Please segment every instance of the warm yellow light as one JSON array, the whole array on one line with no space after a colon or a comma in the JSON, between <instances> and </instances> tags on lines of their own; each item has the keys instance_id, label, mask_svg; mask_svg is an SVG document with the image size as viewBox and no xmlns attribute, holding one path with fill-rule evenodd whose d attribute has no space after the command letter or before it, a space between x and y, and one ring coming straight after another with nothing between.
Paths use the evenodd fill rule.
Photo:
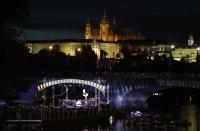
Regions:
<instances>
[{"instance_id":1,"label":"warm yellow light","mask_svg":"<svg viewBox=\"0 0 200 131\"><path fill-rule=\"evenodd\" d=\"M52 50L53 47L51 46L49 46L49 50Z\"/></svg>"},{"instance_id":2,"label":"warm yellow light","mask_svg":"<svg viewBox=\"0 0 200 131\"><path fill-rule=\"evenodd\" d=\"M79 84L88 85L93 87L99 90L104 94L105 94L105 90L106 88L105 86L91 81L76 79L60 79L62 80L58 80L46 82L37 86L39 92L40 91L43 89L47 88L47 87L63 83L68 83Z\"/></svg>"},{"instance_id":3,"label":"warm yellow light","mask_svg":"<svg viewBox=\"0 0 200 131\"><path fill-rule=\"evenodd\" d=\"M171 49L174 49L175 46L173 45L171 45Z\"/></svg>"},{"instance_id":4,"label":"warm yellow light","mask_svg":"<svg viewBox=\"0 0 200 131\"><path fill-rule=\"evenodd\" d=\"M160 94L158 93L153 93L154 96L158 96Z\"/></svg>"},{"instance_id":5,"label":"warm yellow light","mask_svg":"<svg viewBox=\"0 0 200 131\"><path fill-rule=\"evenodd\" d=\"M77 51L80 52L81 50L81 48L78 48Z\"/></svg>"}]
</instances>

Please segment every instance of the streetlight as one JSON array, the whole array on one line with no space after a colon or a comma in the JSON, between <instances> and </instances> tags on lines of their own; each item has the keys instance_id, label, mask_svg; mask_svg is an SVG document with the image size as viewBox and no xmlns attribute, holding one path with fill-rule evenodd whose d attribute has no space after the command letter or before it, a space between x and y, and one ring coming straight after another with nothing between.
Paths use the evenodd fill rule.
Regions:
<instances>
[{"instance_id":1,"label":"streetlight","mask_svg":"<svg viewBox=\"0 0 200 131\"><path fill-rule=\"evenodd\" d=\"M171 49L174 49L176 47L173 45L171 45Z\"/></svg>"},{"instance_id":2,"label":"streetlight","mask_svg":"<svg viewBox=\"0 0 200 131\"><path fill-rule=\"evenodd\" d=\"M81 52L81 48L78 48L77 51L80 52Z\"/></svg>"},{"instance_id":3,"label":"streetlight","mask_svg":"<svg viewBox=\"0 0 200 131\"><path fill-rule=\"evenodd\" d=\"M169 72L171 76L171 70L172 62L172 58L173 54L172 56L172 51L170 51L170 55L169 64ZM171 45L171 50L172 50L176 47L174 45Z\"/></svg>"},{"instance_id":4,"label":"streetlight","mask_svg":"<svg viewBox=\"0 0 200 131\"><path fill-rule=\"evenodd\" d=\"M51 50L54 48L51 46L48 47L50 51Z\"/></svg>"}]
</instances>

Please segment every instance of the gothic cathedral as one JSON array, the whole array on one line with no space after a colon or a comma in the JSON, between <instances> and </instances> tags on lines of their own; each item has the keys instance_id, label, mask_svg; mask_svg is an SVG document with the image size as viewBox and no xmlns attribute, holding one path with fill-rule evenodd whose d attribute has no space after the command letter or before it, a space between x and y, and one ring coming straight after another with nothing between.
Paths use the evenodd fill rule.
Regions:
<instances>
[{"instance_id":1,"label":"gothic cathedral","mask_svg":"<svg viewBox=\"0 0 200 131\"><path fill-rule=\"evenodd\" d=\"M92 28L92 26L89 20L87 21L86 26L85 35L85 39L92 39L101 40L109 42L116 42L122 40L145 40L146 38L139 33L135 32L133 29L127 28L121 28L123 29L116 28L116 25L115 18L114 18L112 26L110 23L107 19L106 12L104 12L104 16L100 23L100 29L96 29Z\"/></svg>"}]
</instances>

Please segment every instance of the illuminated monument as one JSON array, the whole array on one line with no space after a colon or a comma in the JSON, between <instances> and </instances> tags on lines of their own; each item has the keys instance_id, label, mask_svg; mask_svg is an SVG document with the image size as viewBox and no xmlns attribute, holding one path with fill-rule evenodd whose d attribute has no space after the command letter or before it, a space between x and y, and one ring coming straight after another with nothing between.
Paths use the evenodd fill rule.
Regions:
<instances>
[{"instance_id":1,"label":"illuminated monument","mask_svg":"<svg viewBox=\"0 0 200 131\"><path fill-rule=\"evenodd\" d=\"M106 58L117 59L123 59L124 57L122 52L120 51L124 48L128 49L134 55L141 54L144 52L151 54L152 50L157 51L162 53L163 52L170 50L171 45L161 42L156 42L156 46L154 41L146 39L147 38L141 35L141 34L136 32L132 29L128 28L117 28L116 25L115 19L114 17L113 24L107 19L106 12L104 12L104 16L100 23L99 28L100 29L94 29L89 21L87 21L86 26L85 35L85 39L74 39L52 40L42 40L26 41L26 44L30 50L31 53L35 54L39 52L40 50L45 48L49 50L53 50L51 49L56 45L60 47L60 51L64 52L66 55L75 56L76 54L76 50L81 51L81 47L84 46L91 46L92 50L97 54L98 59L100 59L100 52L102 51L106 52Z\"/></svg>"},{"instance_id":2,"label":"illuminated monument","mask_svg":"<svg viewBox=\"0 0 200 131\"><path fill-rule=\"evenodd\" d=\"M189 63L196 62L198 55L199 57L199 53L200 47L196 44L194 44L194 40L192 35L189 35L188 39L187 46L182 46L182 45L179 47L178 47L172 51L172 55L174 59L174 60L179 61L184 60L184 61Z\"/></svg>"},{"instance_id":3,"label":"illuminated monument","mask_svg":"<svg viewBox=\"0 0 200 131\"><path fill-rule=\"evenodd\" d=\"M85 35L85 39L94 39L101 40L109 42L115 42L121 40L145 40L146 38L139 33L136 33L133 29L127 28L121 28L123 29L116 28L116 22L114 17L113 23L112 25L110 24L112 23L107 20L106 12L104 12L104 16L100 23L100 27L101 28L97 29L92 28L92 25L89 20L88 20L86 24Z\"/></svg>"}]
</instances>

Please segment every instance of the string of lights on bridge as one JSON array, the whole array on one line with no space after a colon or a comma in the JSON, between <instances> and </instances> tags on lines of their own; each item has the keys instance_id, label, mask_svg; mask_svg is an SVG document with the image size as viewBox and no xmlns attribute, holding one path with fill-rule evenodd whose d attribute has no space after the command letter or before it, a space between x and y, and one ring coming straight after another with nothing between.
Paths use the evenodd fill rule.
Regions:
<instances>
[{"instance_id":1,"label":"string of lights on bridge","mask_svg":"<svg viewBox=\"0 0 200 131\"><path fill-rule=\"evenodd\" d=\"M91 86L99 90L100 90L104 95L105 93L106 86L92 81L77 79L59 79L61 80L57 80L41 83L43 84L39 84L37 87L39 92L40 91L41 91L46 88L52 86L59 84L63 84L67 83L74 84L81 84Z\"/></svg>"}]
</instances>

